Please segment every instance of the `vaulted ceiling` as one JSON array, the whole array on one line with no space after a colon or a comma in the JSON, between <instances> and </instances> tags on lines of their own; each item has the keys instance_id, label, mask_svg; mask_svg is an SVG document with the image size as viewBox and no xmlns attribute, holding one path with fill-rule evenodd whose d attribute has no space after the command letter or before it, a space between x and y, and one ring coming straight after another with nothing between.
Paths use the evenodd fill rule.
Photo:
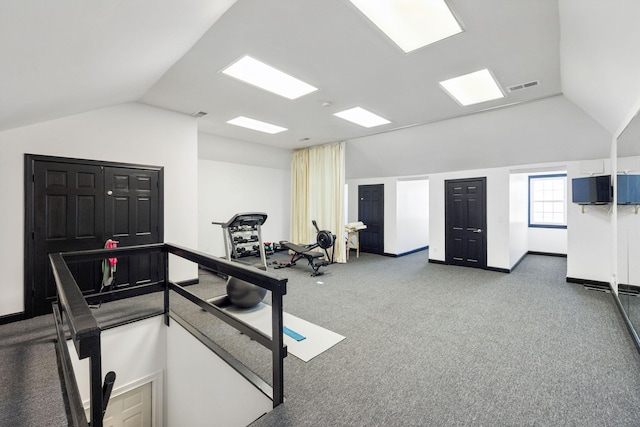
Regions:
<instances>
[{"instance_id":1,"label":"vaulted ceiling","mask_svg":"<svg viewBox=\"0 0 640 427\"><path fill-rule=\"evenodd\" d=\"M288 149L342 140L356 140L371 136L503 108L511 108L566 95L612 134L624 113L602 108L585 80L597 70L577 70L589 45L582 43L580 20L595 20L600 11L577 0L449 0L449 4L462 25L464 32L410 53L404 53L357 10L348 0L197 0L162 2L152 0L87 2L79 0L40 1L32 0L1 0L0 5L0 131L125 102L139 102L186 114L202 111L209 113L198 120L199 131L213 135ZM317 87L317 91L291 101L238 81L219 72L246 53ZM456 103L437 82L485 68L492 72L504 93L504 98L465 107ZM366 129L335 117L332 113L359 105L390 120L391 124ZM288 128L286 132L270 135L233 126L225 122L241 114ZM512 92L507 88L534 80L538 85ZM597 37L591 29L587 37ZM620 0L629 6L633 0ZM598 22L586 22L593 28ZM598 46L607 50L607 42Z\"/></svg>"}]
</instances>

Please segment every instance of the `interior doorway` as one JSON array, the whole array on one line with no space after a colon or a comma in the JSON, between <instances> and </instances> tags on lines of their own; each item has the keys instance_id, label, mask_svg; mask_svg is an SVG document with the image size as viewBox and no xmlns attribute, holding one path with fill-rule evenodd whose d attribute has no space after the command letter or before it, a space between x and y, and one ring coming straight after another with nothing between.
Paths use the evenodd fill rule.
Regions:
<instances>
[{"instance_id":1,"label":"interior doorway","mask_svg":"<svg viewBox=\"0 0 640 427\"><path fill-rule=\"evenodd\" d=\"M361 231L359 235L360 251L378 254L384 254L384 184L377 184L373 185L358 185L358 220L367 225L367 229Z\"/></svg>"},{"instance_id":2,"label":"interior doorway","mask_svg":"<svg viewBox=\"0 0 640 427\"><path fill-rule=\"evenodd\" d=\"M127 246L163 242L163 169L159 167L134 165L26 154L25 159L25 317L32 317L51 312L51 304L56 298L55 282L48 261L48 253L104 248L107 239L117 240L119 246ZM164 274L159 257L155 255L118 260L117 269L113 285L128 286L156 281ZM86 294L99 292L102 282L102 261L96 261L91 263L71 264L70 268L81 290Z\"/></svg>"},{"instance_id":3,"label":"interior doorway","mask_svg":"<svg viewBox=\"0 0 640 427\"><path fill-rule=\"evenodd\" d=\"M103 425L113 427L152 427L153 414L152 383L147 383L136 388L110 398L107 409L104 415ZM87 418L90 410L86 409Z\"/></svg>"},{"instance_id":4,"label":"interior doorway","mask_svg":"<svg viewBox=\"0 0 640 427\"><path fill-rule=\"evenodd\" d=\"M445 207L445 241L446 263L456 265L480 268L487 268L486 209L486 177L468 179L450 180L445 181L446 200Z\"/></svg>"}]
</instances>

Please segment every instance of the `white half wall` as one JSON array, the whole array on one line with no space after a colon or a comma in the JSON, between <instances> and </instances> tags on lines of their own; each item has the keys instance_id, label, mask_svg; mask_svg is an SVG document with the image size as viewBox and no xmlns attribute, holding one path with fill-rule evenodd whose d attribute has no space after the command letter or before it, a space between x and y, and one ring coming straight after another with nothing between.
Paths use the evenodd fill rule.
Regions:
<instances>
[{"instance_id":1,"label":"white half wall","mask_svg":"<svg viewBox=\"0 0 640 427\"><path fill-rule=\"evenodd\" d=\"M211 224L212 221L225 222L238 212L263 212L267 214L267 220L262 227L262 241L276 242L290 239L291 182L290 171L286 170L200 159L198 163L198 249L215 256L225 256L222 227Z\"/></svg>"},{"instance_id":2,"label":"white half wall","mask_svg":"<svg viewBox=\"0 0 640 427\"><path fill-rule=\"evenodd\" d=\"M0 234L4 243L0 249L0 268L3 272L3 279L0 285L0 316L24 311L24 153L159 166L164 166L164 219L165 241L193 248L197 247L197 136L196 120L192 117L136 103L131 103L93 111L64 118L0 132L0 145L2 152L0 159L0 190L4 196L2 220L0 224ZM197 278L197 268L194 264L172 258L170 262L171 279L177 281Z\"/></svg>"}]
</instances>

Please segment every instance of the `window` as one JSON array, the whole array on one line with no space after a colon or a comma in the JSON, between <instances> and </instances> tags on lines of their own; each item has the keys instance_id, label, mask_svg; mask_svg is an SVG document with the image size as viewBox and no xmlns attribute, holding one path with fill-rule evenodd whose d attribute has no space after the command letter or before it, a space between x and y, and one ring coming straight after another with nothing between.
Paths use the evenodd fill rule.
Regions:
<instances>
[{"instance_id":1,"label":"window","mask_svg":"<svg viewBox=\"0 0 640 427\"><path fill-rule=\"evenodd\" d=\"M529 227L566 228L567 222L566 205L567 207L566 197L567 193L566 174L554 174L552 175L537 175L529 176Z\"/></svg>"}]
</instances>

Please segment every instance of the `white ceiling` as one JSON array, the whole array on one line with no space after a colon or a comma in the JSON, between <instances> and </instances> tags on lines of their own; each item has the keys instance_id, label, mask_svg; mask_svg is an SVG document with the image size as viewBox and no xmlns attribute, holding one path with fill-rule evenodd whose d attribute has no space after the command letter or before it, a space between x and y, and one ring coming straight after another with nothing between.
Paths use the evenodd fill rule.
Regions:
<instances>
[{"instance_id":1,"label":"white ceiling","mask_svg":"<svg viewBox=\"0 0 640 427\"><path fill-rule=\"evenodd\" d=\"M0 130L8 129L104 107L139 100L201 37L235 0L192 0L170 1L142 0L113 0L95 1L73 0L0 0Z\"/></svg>"},{"instance_id":2,"label":"white ceiling","mask_svg":"<svg viewBox=\"0 0 640 427\"><path fill-rule=\"evenodd\" d=\"M199 139L219 146L262 144L275 151L348 139L349 168L354 176L396 175L536 162L576 160L607 156L610 137L616 134L640 105L640 57L634 53L640 41L640 1L617 0L614 8L609 3L573 0L447 0L464 27L464 32L406 55L346 0L188 0L159 2L155 0L0 0L0 131L123 103L138 102L187 114L202 110L210 114L198 120L199 131L212 137ZM220 70L247 53L320 88L293 102L222 75ZM462 108L441 89L437 82L487 67L492 71L506 95L503 99ZM334 117L332 113L358 105L390 119L392 124L366 129ZM240 114L283 126L290 130L271 136L224 123ZM510 94L508 86L538 80L540 85ZM377 158L364 161L375 151Z\"/></svg>"},{"instance_id":3,"label":"white ceiling","mask_svg":"<svg viewBox=\"0 0 640 427\"><path fill-rule=\"evenodd\" d=\"M185 113L205 111L210 114L199 121L199 129L204 132L286 148L292 148L354 138L383 131L460 115L479 110L548 96L560 93L558 4L556 0L515 1L495 0L451 0L450 4L464 27L464 32L406 55L346 0L239 0L141 99L145 103ZM220 71L246 53L315 86L320 89L293 102L225 76ZM534 80L541 82L539 86L508 94L504 99L462 108L440 88L437 82L488 67L504 90L510 86ZM334 117L333 113L359 105L390 120L389 125L366 129ZM273 136L231 126L225 122L239 114L285 127L290 130Z\"/></svg>"},{"instance_id":4,"label":"white ceiling","mask_svg":"<svg viewBox=\"0 0 640 427\"><path fill-rule=\"evenodd\" d=\"M0 0L0 54L3 59L0 83L0 130L125 102L137 101L187 114L202 110L210 114L198 120L200 132L288 149L365 136L422 123L428 123L481 110L543 98L561 93L559 44L560 40L558 0L450 0L450 4L466 31L406 55L346 0L200 0L161 2L152 0L87 2L79 0L40 1L32 0ZM293 102L223 75L219 71L246 53L320 88L316 91ZM439 81L489 67L507 96L503 99L462 108L438 86ZM368 130L335 117L332 113L358 105L387 118L393 123ZM270 135L240 128L224 123L240 114L289 128L281 134ZM507 87L537 79L540 85L509 94Z\"/></svg>"}]
</instances>

